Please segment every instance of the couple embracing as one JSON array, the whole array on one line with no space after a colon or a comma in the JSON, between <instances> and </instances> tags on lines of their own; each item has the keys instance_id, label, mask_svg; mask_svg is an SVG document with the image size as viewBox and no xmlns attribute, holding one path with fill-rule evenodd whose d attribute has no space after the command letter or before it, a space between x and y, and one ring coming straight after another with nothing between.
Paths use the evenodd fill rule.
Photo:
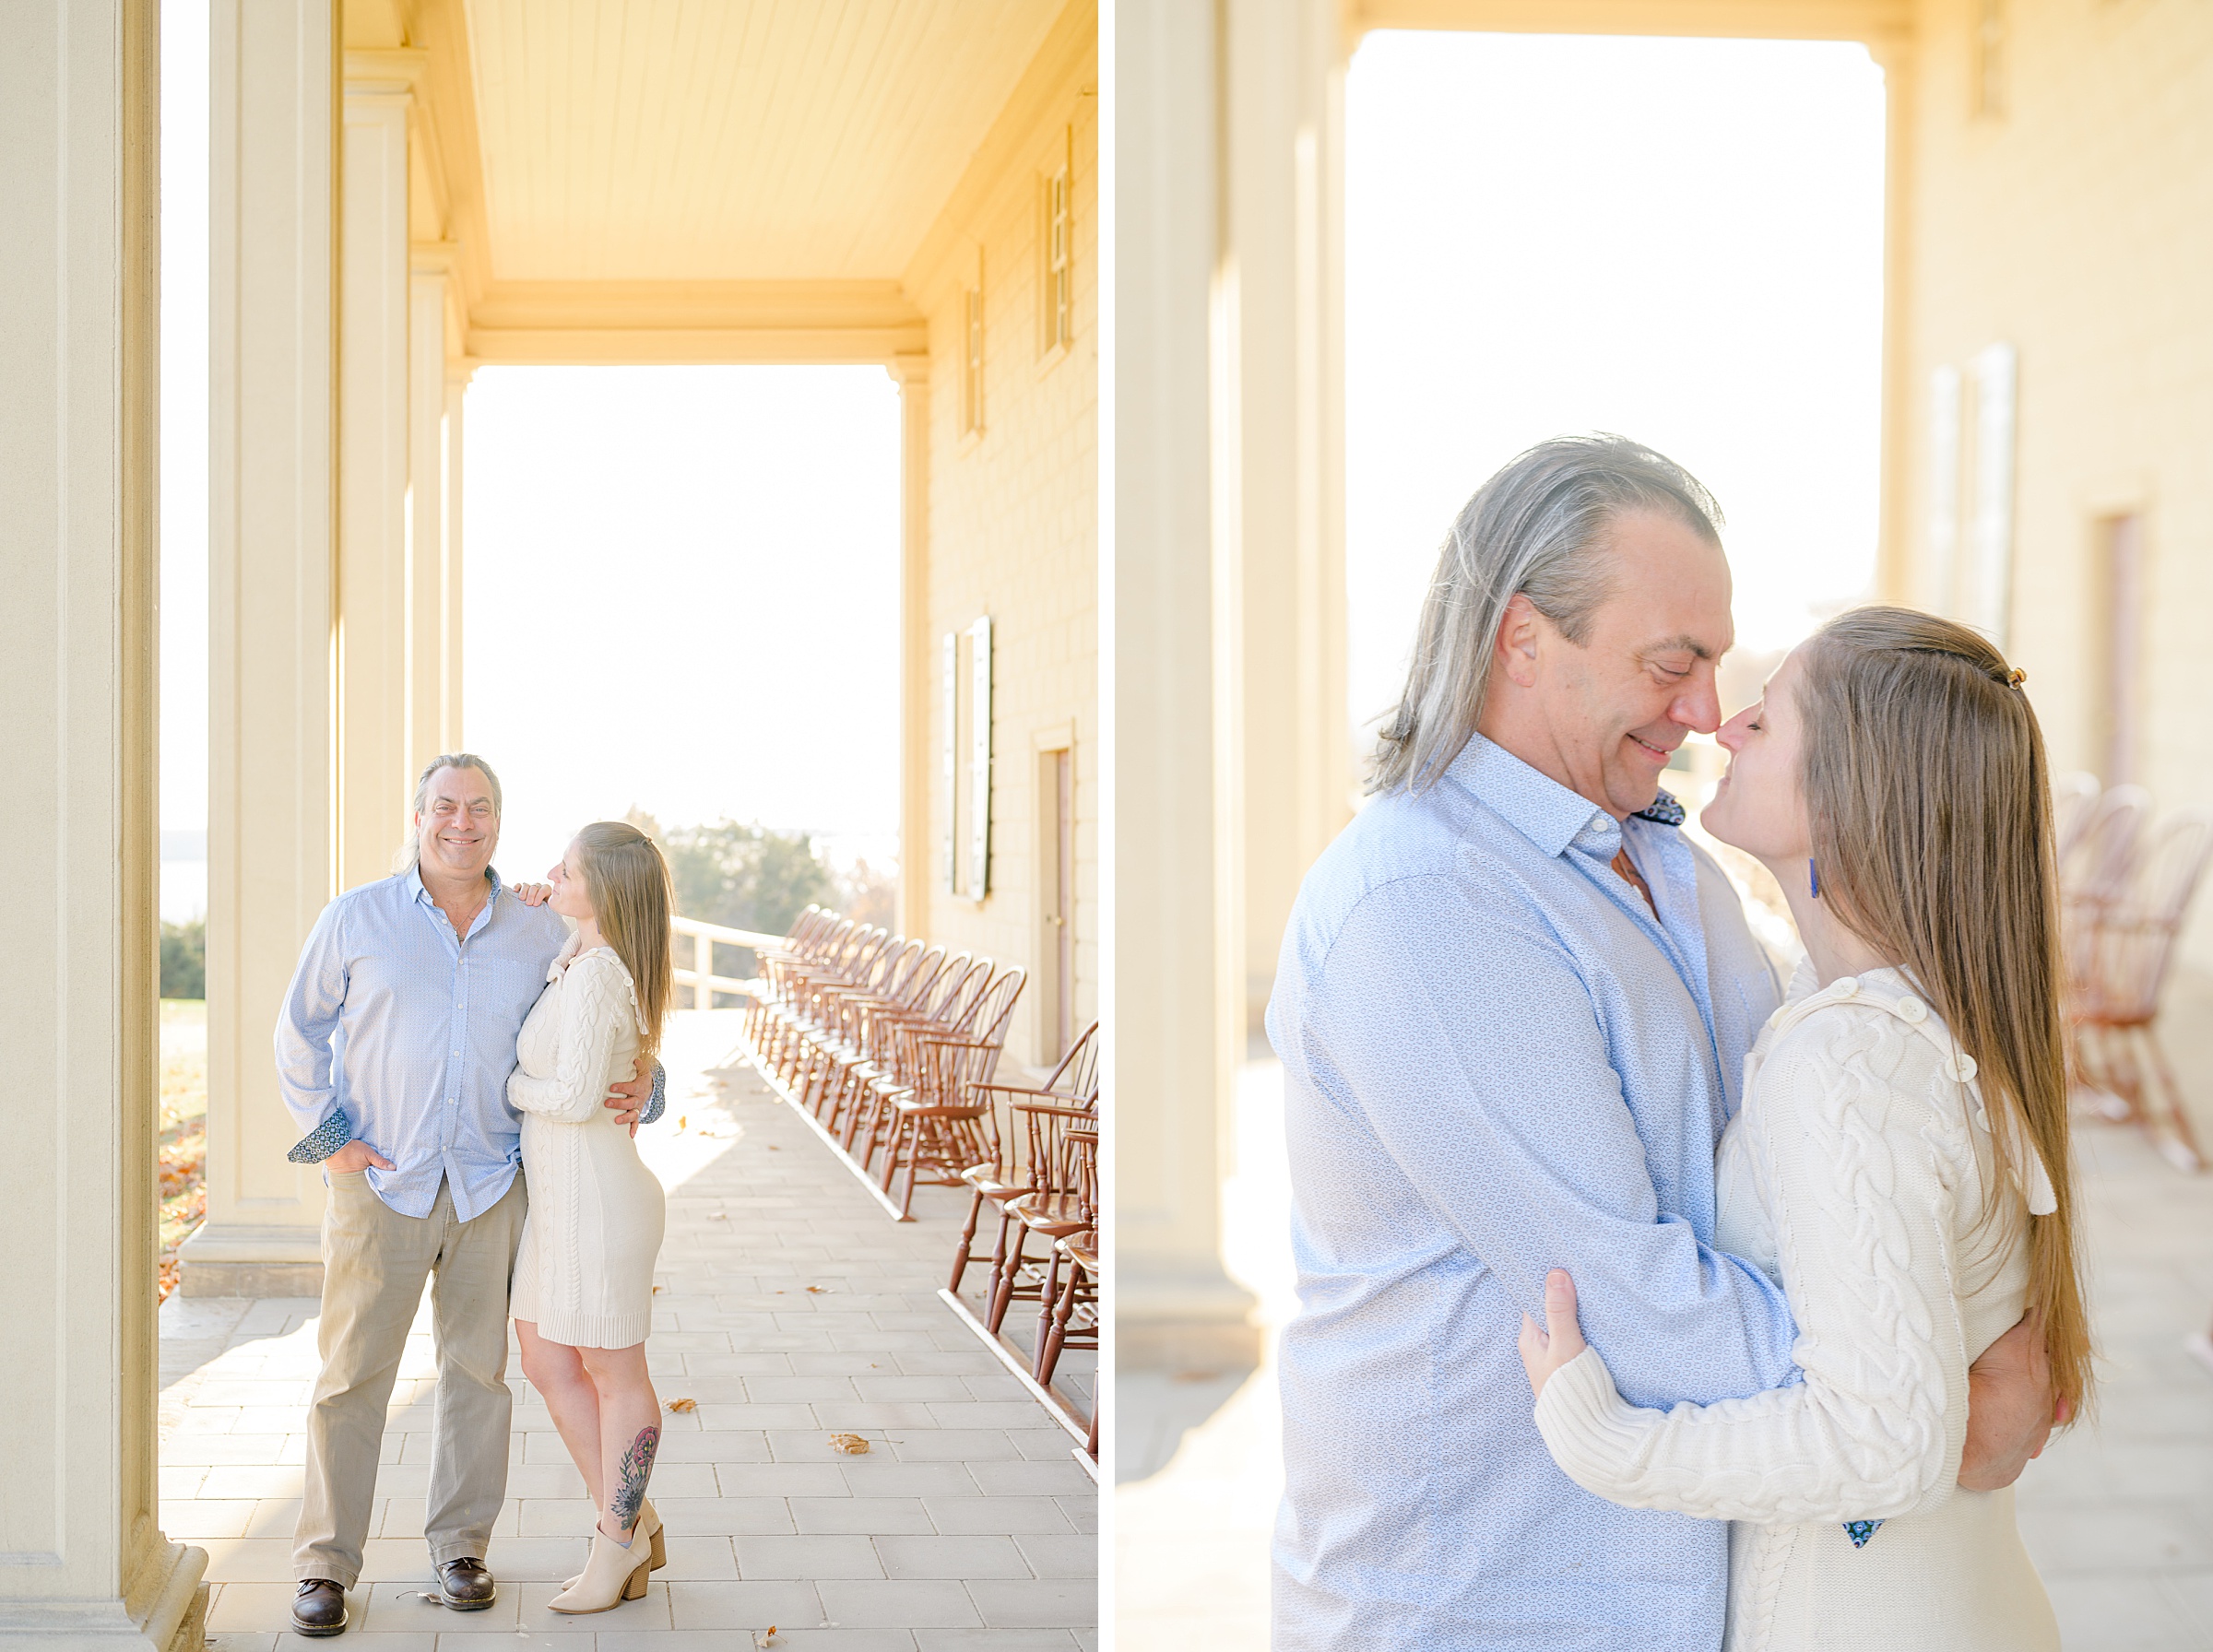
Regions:
<instances>
[{"instance_id":1,"label":"couple embracing","mask_svg":"<svg viewBox=\"0 0 2213 1652\"><path fill-rule=\"evenodd\" d=\"M347 891L325 909L306 943L276 1031L277 1064L285 1102L306 1134L290 1157L323 1167L328 1189L318 1344L323 1363L308 1411L303 1496L295 1541L294 1630L311 1637L343 1634L361 1568L390 1394L426 1281L431 1283L438 1375L424 1528L442 1604L456 1611L489 1609L498 1589L485 1559L505 1496L513 1398L504 1375L511 1314L526 1375L539 1392L599 1514L585 1570L549 1603L555 1612L598 1612L639 1596L665 1552L659 1522L645 1496L659 1438L659 1410L645 1357L664 1195L633 1139L662 1107L658 1046L672 988L669 874L654 842L620 821L586 825L542 885L503 888L491 865L502 821L500 783L484 760L466 753L434 758L416 787L412 836L396 876Z\"/></svg>"},{"instance_id":2,"label":"couple embracing","mask_svg":"<svg viewBox=\"0 0 2213 1652\"><path fill-rule=\"evenodd\" d=\"M1714 667L1734 639L1715 504L1680 466L1633 442L1608 437L1548 442L1508 465L1462 510L1428 594L1405 693L1382 738L1371 804L1309 872L1285 938L1268 1031L1284 1065L1301 1310L1281 1345L1287 1488L1275 1539L1278 1652L1361 1647L1907 1652L2023 1652L2059 1645L2053 1611L2015 1526L2011 1482L2088 1397L2090 1357L2070 1214L2054 862L2045 750L2018 672L1979 633L1902 608L1848 611L1788 655L1752 707L1722 722ZM1737 895L1660 781L1686 734L1717 731L1730 765L1700 823L1770 868L1786 894L1806 956L1787 986L1747 927Z\"/></svg>"}]
</instances>

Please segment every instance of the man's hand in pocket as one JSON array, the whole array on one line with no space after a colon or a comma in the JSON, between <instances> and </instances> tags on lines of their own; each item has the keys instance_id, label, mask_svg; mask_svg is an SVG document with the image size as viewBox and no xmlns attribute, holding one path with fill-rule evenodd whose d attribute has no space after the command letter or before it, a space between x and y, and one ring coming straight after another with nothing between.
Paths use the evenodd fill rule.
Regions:
<instances>
[{"instance_id":1,"label":"man's hand in pocket","mask_svg":"<svg viewBox=\"0 0 2213 1652\"><path fill-rule=\"evenodd\" d=\"M356 1139L348 1143L324 1162L325 1169L344 1174L358 1172L371 1166L389 1170L394 1168L393 1163L379 1154L364 1141Z\"/></svg>"}]
</instances>

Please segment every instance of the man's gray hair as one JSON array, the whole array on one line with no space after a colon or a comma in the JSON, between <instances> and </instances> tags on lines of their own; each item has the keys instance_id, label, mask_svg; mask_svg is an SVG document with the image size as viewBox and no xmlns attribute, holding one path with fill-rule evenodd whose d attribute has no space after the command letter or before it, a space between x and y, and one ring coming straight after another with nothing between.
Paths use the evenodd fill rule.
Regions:
<instances>
[{"instance_id":1,"label":"man's gray hair","mask_svg":"<svg viewBox=\"0 0 2213 1652\"><path fill-rule=\"evenodd\" d=\"M445 769L475 770L486 776L496 819L503 813L503 789L495 771L482 758L466 751L434 756L419 777L411 806L411 820L427 812L432 782L437 773ZM395 862L395 872L403 875L416 868L420 856L420 828L412 826Z\"/></svg>"},{"instance_id":2,"label":"man's gray hair","mask_svg":"<svg viewBox=\"0 0 2213 1652\"><path fill-rule=\"evenodd\" d=\"M1651 449L1615 434L1553 438L1520 454L1485 482L1456 517L1423 608L1405 690L1379 735L1367 788L1372 793L1420 790L1442 775L1475 732L1484 708L1498 630L1511 597L1522 594L1573 643L1585 642L1592 616L1612 590L1611 569L1603 552L1608 530L1620 514L1639 511L1663 512L1718 546L1722 513L1711 495L1686 470Z\"/></svg>"}]
</instances>

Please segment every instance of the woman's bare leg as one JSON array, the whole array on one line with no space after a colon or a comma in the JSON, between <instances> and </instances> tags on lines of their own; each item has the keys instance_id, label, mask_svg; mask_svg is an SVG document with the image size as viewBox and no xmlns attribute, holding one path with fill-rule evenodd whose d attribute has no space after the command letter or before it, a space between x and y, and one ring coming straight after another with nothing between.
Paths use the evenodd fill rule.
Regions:
<instances>
[{"instance_id":1,"label":"woman's bare leg","mask_svg":"<svg viewBox=\"0 0 2213 1652\"><path fill-rule=\"evenodd\" d=\"M534 1323L515 1320L523 1372L544 1400L557 1430L585 1481L586 1491L596 1508L605 1507L599 1393L576 1349L540 1338Z\"/></svg>"},{"instance_id":2,"label":"woman's bare leg","mask_svg":"<svg viewBox=\"0 0 2213 1652\"><path fill-rule=\"evenodd\" d=\"M645 1499L660 1436L659 1404L647 1373L644 1343L619 1350L582 1349L575 1351L596 1392L601 1459L598 1487L605 1489L603 1499L595 1488L595 1500L601 1511L599 1529L626 1547L631 1542Z\"/></svg>"}]
</instances>

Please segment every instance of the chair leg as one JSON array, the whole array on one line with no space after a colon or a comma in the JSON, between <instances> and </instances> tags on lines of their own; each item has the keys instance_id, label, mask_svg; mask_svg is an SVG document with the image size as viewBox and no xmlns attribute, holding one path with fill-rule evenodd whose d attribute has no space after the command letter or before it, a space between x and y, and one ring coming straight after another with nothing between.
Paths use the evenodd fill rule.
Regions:
<instances>
[{"instance_id":1,"label":"chair leg","mask_svg":"<svg viewBox=\"0 0 2213 1652\"><path fill-rule=\"evenodd\" d=\"M2202 1167L2203 1158L2198 1149L2181 1092L2152 1025L2147 1025L2136 1031L2148 1059L2148 1081L2145 1087L2158 1101L2157 1110L2168 1139L2160 1144L2163 1152L2181 1168L2193 1172Z\"/></svg>"},{"instance_id":2,"label":"chair leg","mask_svg":"<svg viewBox=\"0 0 2213 1652\"><path fill-rule=\"evenodd\" d=\"M1082 1266L1072 1257L1069 1258L1068 1273L1053 1313L1049 1330L1040 1339L1036 1380L1041 1386L1049 1386L1059 1359L1065 1346L1069 1323L1072 1316L1083 1276Z\"/></svg>"},{"instance_id":3,"label":"chair leg","mask_svg":"<svg viewBox=\"0 0 2213 1652\"><path fill-rule=\"evenodd\" d=\"M887 1159L881 1183L882 1190L888 1194L900 1163L903 1144L907 1142L914 1127L914 1122L908 1115L901 1115L893 1121Z\"/></svg>"},{"instance_id":4,"label":"chair leg","mask_svg":"<svg viewBox=\"0 0 2213 1652\"><path fill-rule=\"evenodd\" d=\"M1013 1300L1014 1284L1020 1274L1027 1229L1018 1217L1013 1223L1013 1242L997 1279L987 1328L996 1336Z\"/></svg>"},{"instance_id":5,"label":"chair leg","mask_svg":"<svg viewBox=\"0 0 2213 1652\"><path fill-rule=\"evenodd\" d=\"M957 1296L967 1264L974 1259L972 1249L980 1217L983 1195L980 1189L972 1189L972 1198L964 1226L961 1233L948 1289Z\"/></svg>"},{"instance_id":6,"label":"chair leg","mask_svg":"<svg viewBox=\"0 0 2213 1652\"><path fill-rule=\"evenodd\" d=\"M1033 1361L1033 1376L1042 1386L1048 1382L1051 1366L1047 1357L1049 1350L1053 1363L1057 1363L1058 1347L1053 1339L1054 1322L1063 1287L1061 1273L1062 1253L1056 1245L1049 1255L1046 1278L1040 1291L1040 1304ZM1072 1263L1070 1277L1072 1282Z\"/></svg>"}]
</instances>

